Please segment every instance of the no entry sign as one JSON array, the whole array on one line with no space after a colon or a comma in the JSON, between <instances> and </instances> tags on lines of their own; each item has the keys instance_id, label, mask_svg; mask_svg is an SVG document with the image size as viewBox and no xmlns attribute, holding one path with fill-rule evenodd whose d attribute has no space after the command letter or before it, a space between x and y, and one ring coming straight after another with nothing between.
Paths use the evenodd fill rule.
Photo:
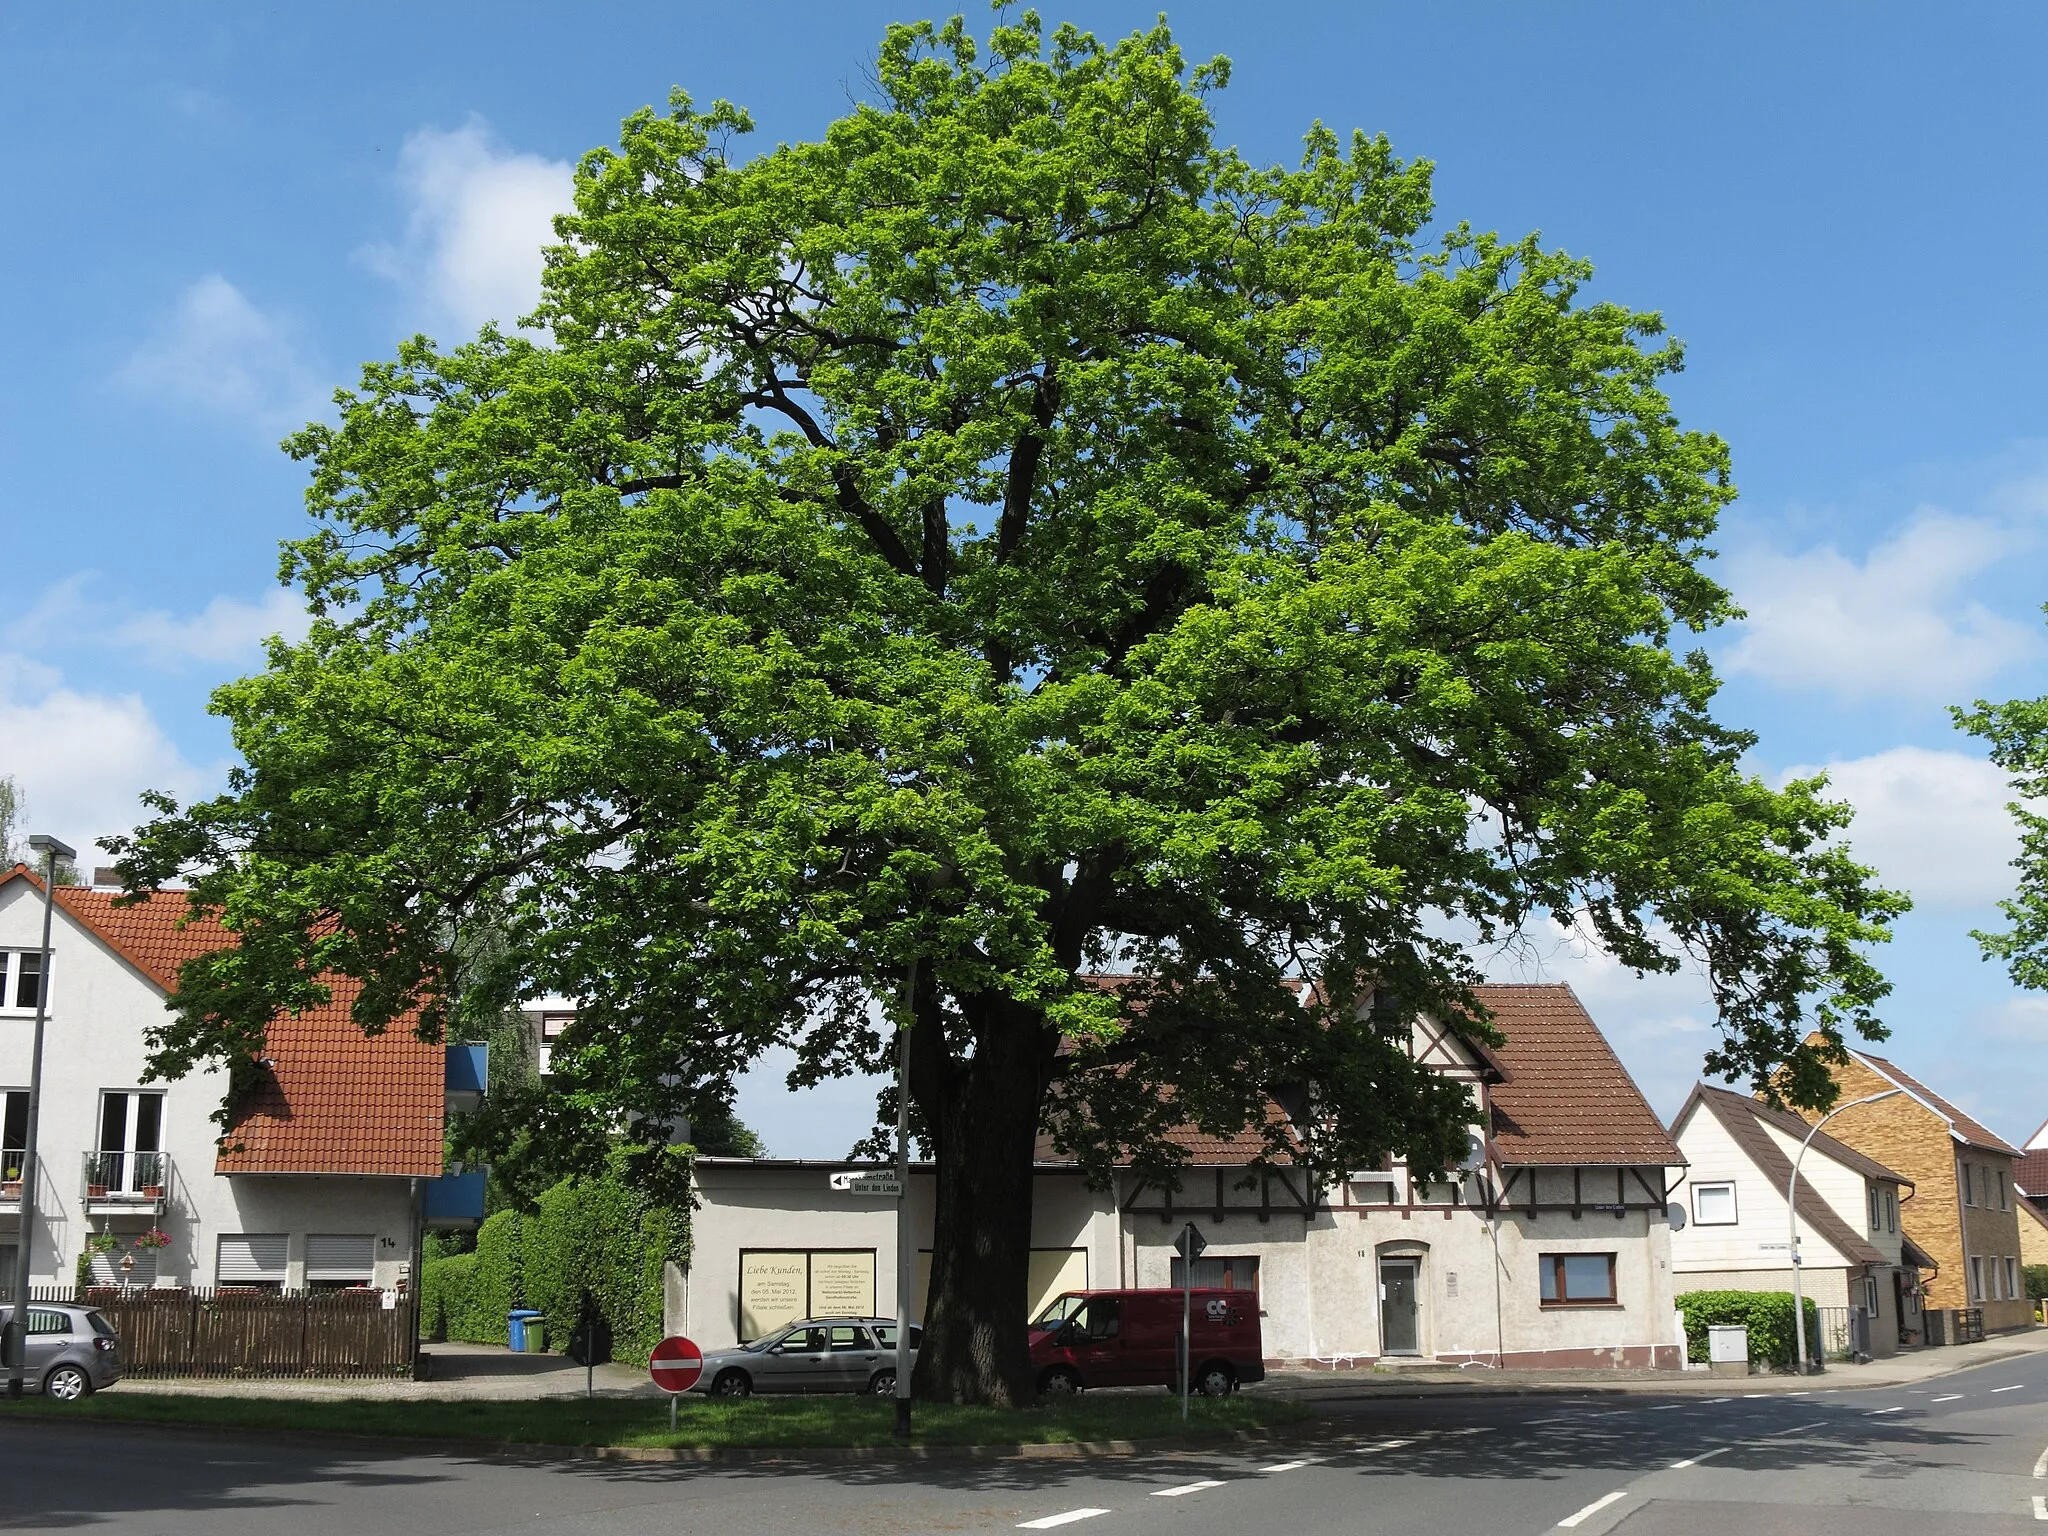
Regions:
<instances>
[{"instance_id":1,"label":"no entry sign","mask_svg":"<svg viewBox=\"0 0 2048 1536\"><path fill-rule=\"evenodd\" d=\"M687 1393L698 1381L702 1372L703 1361L700 1349L686 1337L676 1336L664 1339L651 1353L650 1370L655 1385L673 1394Z\"/></svg>"}]
</instances>

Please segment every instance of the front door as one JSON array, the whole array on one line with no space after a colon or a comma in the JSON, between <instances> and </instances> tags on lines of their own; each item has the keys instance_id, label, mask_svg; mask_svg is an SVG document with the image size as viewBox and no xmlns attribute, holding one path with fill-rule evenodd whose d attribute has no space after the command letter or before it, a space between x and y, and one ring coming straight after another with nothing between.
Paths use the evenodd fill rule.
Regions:
<instances>
[{"instance_id":1,"label":"front door","mask_svg":"<svg viewBox=\"0 0 2048 1536\"><path fill-rule=\"evenodd\" d=\"M1417 1295L1417 1262L1411 1259L1387 1259L1379 1262L1381 1331L1382 1354L1414 1355L1419 1353L1419 1325Z\"/></svg>"}]
</instances>

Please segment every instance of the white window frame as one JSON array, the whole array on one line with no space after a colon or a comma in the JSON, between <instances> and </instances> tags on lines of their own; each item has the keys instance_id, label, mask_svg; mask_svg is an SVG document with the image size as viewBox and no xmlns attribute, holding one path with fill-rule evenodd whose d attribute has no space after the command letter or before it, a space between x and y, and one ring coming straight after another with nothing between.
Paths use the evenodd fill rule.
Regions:
<instances>
[{"instance_id":1,"label":"white window frame","mask_svg":"<svg viewBox=\"0 0 2048 1536\"><path fill-rule=\"evenodd\" d=\"M1735 1180L1718 1180L1704 1182L1695 1182L1692 1187L1693 1222L1696 1226L1739 1226L1739 1201ZM1730 1214L1724 1219L1713 1219L1702 1215L1700 1207L1700 1196L1706 1192L1718 1193L1723 1191L1727 1194Z\"/></svg>"},{"instance_id":2,"label":"white window frame","mask_svg":"<svg viewBox=\"0 0 2048 1536\"><path fill-rule=\"evenodd\" d=\"M2019 1282L2019 1262L2016 1257L2008 1256L2003 1260L2008 1300L2020 1300L2024 1290Z\"/></svg>"},{"instance_id":3,"label":"white window frame","mask_svg":"<svg viewBox=\"0 0 2048 1536\"><path fill-rule=\"evenodd\" d=\"M35 1004L20 1005L16 1000L16 990L20 978L21 956L35 956L40 967L41 951L39 947L30 949L0 949L0 1016L28 1018L34 1016Z\"/></svg>"}]
</instances>

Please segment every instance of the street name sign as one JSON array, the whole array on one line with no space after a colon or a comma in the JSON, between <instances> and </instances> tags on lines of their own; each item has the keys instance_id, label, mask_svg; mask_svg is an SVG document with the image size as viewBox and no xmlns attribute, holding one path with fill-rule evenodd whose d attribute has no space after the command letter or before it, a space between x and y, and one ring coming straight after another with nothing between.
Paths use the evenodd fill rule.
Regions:
<instances>
[{"instance_id":1,"label":"street name sign","mask_svg":"<svg viewBox=\"0 0 2048 1536\"><path fill-rule=\"evenodd\" d=\"M829 1175L830 1188L838 1192L899 1197L903 1192L902 1181L893 1175L838 1172Z\"/></svg>"}]
</instances>

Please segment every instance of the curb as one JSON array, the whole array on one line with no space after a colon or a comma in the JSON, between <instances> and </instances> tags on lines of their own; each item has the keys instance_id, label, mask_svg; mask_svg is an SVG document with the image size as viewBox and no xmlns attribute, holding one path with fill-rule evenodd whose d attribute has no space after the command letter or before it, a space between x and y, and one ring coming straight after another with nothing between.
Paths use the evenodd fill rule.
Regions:
<instances>
[{"instance_id":1,"label":"curb","mask_svg":"<svg viewBox=\"0 0 2048 1536\"><path fill-rule=\"evenodd\" d=\"M109 1417L75 1418L40 1413L20 1423L89 1430L118 1429L211 1440L259 1439L264 1443L347 1450L374 1450L548 1464L596 1462L685 1465L750 1464L834 1465L963 1461L1045 1461L1110 1459L1183 1450L1196 1451L1224 1445L1269 1443L1283 1438L1288 1431L1318 1428L1321 1419L1312 1417L1283 1429L1237 1429L1170 1438L998 1445L893 1445L841 1447L654 1447L573 1446L458 1438L412 1437L294 1429L261 1430L251 1426L193 1425Z\"/></svg>"}]
</instances>

